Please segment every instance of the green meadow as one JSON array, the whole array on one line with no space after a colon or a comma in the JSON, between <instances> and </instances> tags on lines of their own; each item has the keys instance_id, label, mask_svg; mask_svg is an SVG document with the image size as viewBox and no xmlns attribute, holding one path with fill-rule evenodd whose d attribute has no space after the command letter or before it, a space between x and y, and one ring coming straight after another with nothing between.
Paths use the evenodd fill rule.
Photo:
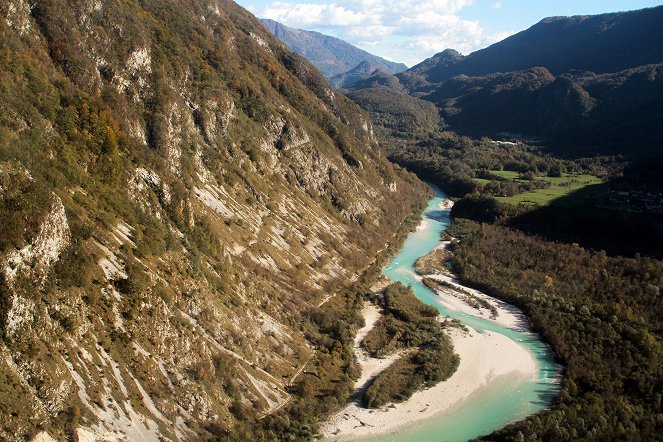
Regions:
<instances>
[{"instance_id":1,"label":"green meadow","mask_svg":"<svg viewBox=\"0 0 663 442\"><path fill-rule=\"evenodd\" d=\"M543 181L550 183L546 187L529 191L506 197L495 197L498 201L511 204L548 205L561 198L570 196L572 197L564 199L564 205L571 205L582 202L589 196L591 196L594 190L590 187L604 183L602 179L593 175L583 174L565 174L560 177L553 177L541 176L533 179ZM505 179L517 181L526 181L518 172L508 171L494 171L490 170L491 174ZM476 178L475 181L480 184L484 185L490 183L489 179ZM578 191L584 188L586 191L578 193Z\"/></svg>"}]
</instances>

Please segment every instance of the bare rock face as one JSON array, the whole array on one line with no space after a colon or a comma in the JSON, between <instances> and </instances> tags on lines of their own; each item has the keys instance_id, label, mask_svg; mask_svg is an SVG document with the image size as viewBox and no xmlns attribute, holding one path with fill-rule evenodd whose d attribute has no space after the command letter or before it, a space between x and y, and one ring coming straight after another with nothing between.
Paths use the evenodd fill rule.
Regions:
<instances>
[{"instance_id":1,"label":"bare rock face","mask_svg":"<svg viewBox=\"0 0 663 442\"><path fill-rule=\"evenodd\" d=\"M10 2L6 7L5 20L8 26L17 32L22 36L29 34L32 30L32 22L30 19L30 5L24 0L17 0L19 1Z\"/></svg>"},{"instance_id":2,"label":"bare rock face","mask_svg":"<svg viewBox=\"0 0 663 442\"><path fill-rule=\"evenodd\" d=\"M21 249L10 252L5 259L4 270L4 280L11 292L8 302L8 306L4 321L5 334L11 338L24 324L29 326L34 313L34 300L20 295L13 289L17 279L21 278L31 284L38 290L43 288L50 268L58 259L61 253L68 244L70 238L70 234L64 206L59 198L55 196L51 209L40 225L39 232L32 242Z\"/></svg>"},{"instance_id":3,"label":"bare rock face","mask_svg":"<svg viewBox=\"0 0 663 442\"><path fill-rule=\"evenodd\" d=\"M167 184L162 181L160 177L156 172L147 170L139 166L135 171L128 183L128 197L138 206L145 211L151 213L157 218L161 218L162 214L162 210L171 204L171 197L170 190ZM152 204L152 197L155 197L159 204Z\"/></svg>"},{"instance_id":4,"label":"bare rock face","mask_svg":"<svg viewBox=\"0 0 663 442\"><path fill-rule=\"evenodd\" d=\"M280 410L297 398L291 384L309 361L326 356L314 348L304 324L322 301L357 277L419 203L426 190L412 175L395 168L378 152L366 114L333 90L313 67L284 48L245 11L231 1L199 0L187 3L36 0L30 3L12 0L0 7L1 59L0 76L7 85L0 98L0 222L6 226L0 235L0 373L7 382L0 382L0 440L64 440L196 440L217 436L243 422Z\"/></svg>"},{"instance_id":5,"label":"bare rock face","mask_svg":"<svg viewBox=\"0 0 663 442\"><path fill-rule=\"evenodd\" d=\"M11 285L20 274L35 282L39 286L43 286L50 267L58 258L63 249L67 246L70 235L65 209L61 199L55 195L51 210L47 215L45 220L41 223L38 235L32 242L21 249L12 252L7 256L4 270L6 281Z\"/></svg>"}]
</instances>

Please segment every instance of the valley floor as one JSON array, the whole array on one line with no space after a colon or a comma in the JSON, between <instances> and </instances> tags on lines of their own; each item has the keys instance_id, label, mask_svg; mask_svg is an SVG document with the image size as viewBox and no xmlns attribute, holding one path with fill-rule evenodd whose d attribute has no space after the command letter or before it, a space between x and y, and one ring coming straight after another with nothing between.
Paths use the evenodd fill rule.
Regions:
<instances>
[{"instance_id":1,"label":"valley floor","mask_svg":"<svg viewBox=\"0 0 663 442\"><path fill-rule=\"evenodd\" d=\"M485 388L498 384L516 386L524 380L537 378L538 364L524 347L500 334L486 331L448 327L447 331L453 342L455 351L460 357L460 365L452 377L432 388L415 393L408 401L378 409L363 408L360 403L360 393L355 401L334 415L322 425L321 430L325 438L331 440L349 440L388 434L404 427L416 426L448 412ZM355 351L363 372L355 387L359 393L368 382L397 359L400 354L384 359L371 358L359 347L359 343L375 324L381 315L377 307L368 304L363 311L366 326L359 330L355 342ZM522 330L526 323L522 314L512 307L478 292L472 291L477 296L482 296L498 310L494 322L512 328ZM486 317L461 300L459 296L439 291L442 303L446 308L464 312L480 317ZM430 275L453 283L451 278L443 275Z\"/></svg>"}]
</instances>

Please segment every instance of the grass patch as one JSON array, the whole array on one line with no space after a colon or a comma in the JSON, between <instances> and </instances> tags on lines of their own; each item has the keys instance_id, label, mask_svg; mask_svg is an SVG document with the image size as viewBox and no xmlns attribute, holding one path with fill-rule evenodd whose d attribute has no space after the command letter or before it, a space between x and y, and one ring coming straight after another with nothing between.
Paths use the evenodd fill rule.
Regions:
<instances>
[{"instance_id":1,"label":"grass patch","mask_svg":"<svg viewBox=\"0 0 663 442\"><path fill-rule=\"evenodd\" d=\"M518 172L505 170L490 170L489 172L493 175L502 178L510 180L515 180L520 178L522 173Z\"/></svg>"},{"instance_id":2,"label":"grass patch","mask_svg":"<svg viewBox=\"0 0 663 442\"><path fill-rule=\"evenodd\" d=\"M481 185L485 185L490 183L491 181L490 179L480 178L473 178L473 181Z\"/></svg>"},{"instance_id":3,"label":"grass patch","mask_svg":"<svg viewBox=\"0 0 663 442\"><path fill-rule=\"evenodd\" d=\"M560 177L540 177L535 179L550 182L550 186L505 197L497 197L496 199L501 202L516 205L520 204L539 205L541 206L551 204L556 200L569 195L578 190L592 186L602 184L603 180L595 176L584 174L578 175L568 174L564 174ZM565 205L571 206L581 202L571 198L567 198L564 202ZM585 191L582 198L586 198L588 195Z\"/></svg>"}]
</instances>

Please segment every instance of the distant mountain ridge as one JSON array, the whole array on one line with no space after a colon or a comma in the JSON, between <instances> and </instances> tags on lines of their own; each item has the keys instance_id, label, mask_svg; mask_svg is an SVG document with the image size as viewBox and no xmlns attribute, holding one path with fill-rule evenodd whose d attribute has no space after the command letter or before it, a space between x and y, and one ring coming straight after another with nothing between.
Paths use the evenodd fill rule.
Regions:
<instances>
[{"instance_id":1,"label":"distant mountain ridge","mask_svg":"<svg viewBox=\"0 0 663 442\"><path fill-rule=\"evenodd\" d=\"M403 76L420 75L429 83L438 83L461 74L472 76L484 76L492 73L524 70L538 66L545 67L555 76L572 70L608 73L663 61L663 6L641 10L588 16L556 17L545 18L533 26L488 47L464 57L451 50L438 54L407 71Z\"/></svg>"},{"instance_id":2,"label":"distant mountain ridge","mask_svg":"<svg viewBox=\"0 0 663 442\"><path fill-rule=\"evenodd\" d=\"M393 74L403 72L408 68L405 64L393 62L369 53L354 46L340 39L316 32L292 28L270 19L261 19L260 22L274 35L285 44L288 48L304 57L316 67L328 79L345 73L359 67L363 62L367 62L376 67L370 73L379 68Z\"/></svg>"},{"instance_id":3,"label":"distant mountain ridge","mask_svg":"<svg viewBox=\"0 0 663 442\"><path fill-rule=\"evenodd\" d=\"M549 144L576 152L605 154L624 153L656 149L663 134L663 88L661 77L663 58L663 6L641 10L591 16L559 17L546 18L528 29L486 48L464 56L450 48L399 74L393 75L382 72L351 86L355 97L357 91L362 90L362 101L367 103L370 90L377 98L385 95L384 88L422 98L435 104L451 129L474 137L495 136L506 132L527 137L542 138Z\"/></svg>"}]
</instances>

